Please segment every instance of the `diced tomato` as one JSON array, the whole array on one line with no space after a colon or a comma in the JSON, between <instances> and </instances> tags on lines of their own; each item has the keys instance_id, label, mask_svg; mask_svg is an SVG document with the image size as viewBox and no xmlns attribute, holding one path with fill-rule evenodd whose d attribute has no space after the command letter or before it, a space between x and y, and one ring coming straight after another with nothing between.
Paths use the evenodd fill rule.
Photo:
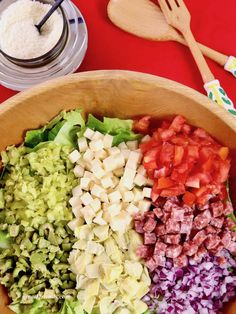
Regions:
<instances>
[{"instance_id":1,"label":"diced tomato","mask_svg":"<svg viewBox=\"0 0 236 314\"><path fill-rule=\"evenodd\" d=\"M188 137L187 139L185 136L179 136L178 137L174 137L172 140L171 138L171 142L176 145L185 146L187 146L189 143Z\"/></svg>"},{"instance_id":2,"label":"diced tomato","mask_svg":"<svg viewBox=\"0 0 236 314\"><path fill-rule=\"evenodd\" d=\"M160 156L160 160L163 165L170 165L168 164L172 163L174 156L174 145L171 144L167 142L164 142L161 148Z\"/></svg>"},{"instance_id":3,"label":"diced tomato","mask_svg":"<svg viewBox=\"0 0 236 314\"><path fill-rule=\"evenodd\" d=\"M170 173L170 169L165 166L161 168L154 171L154 177L158 179L159 178L168 176Z\"/></svg>"},{"instance_id":4,"label":"diced tomato","mask_svg":"<svg viewBox=\"0 0 236 314\"><path fill-rule=\"evenodd\" d=\"M164 142L169 140L175 135L175 131L171 129L166 129L168 130L164 130L160 135L161 140Z\"/></svg>"},{"instance_id":5,"label":"diced tomato","mask_svg":"<svg viewBox=\"0 0 236 314\"><path fill-rule=\"evenodd\" d=\"M151 117L149 116L145 116L138 120L135 120L133 126L133 130L138 133L147 134L149 131Z\"/></svg>"},{"instance_id":6,"label":"diced tomato","mask_svg":"<svg viewBox=\"0 0 236 314\"><path fill-rule=\"evenodd\" d=\"M202 164L202 168L203 172L208 172L212 170L212 167L214 163L214 159L212 155L210 155L208 159Z\"/></svg>"},{"instance_id":7,"label":"diced tomato","mask_svg":"<svg viewBox=\"0 0 236 314\"><path fill-rule=\"evenodd\" d=\"M163 177L158 179L158 184L157 188L160 189L164 189L172 187L176 184L175 183L173 180L172 181L170 177Z\"/></svg>"},{"instance_id":8,"label":"diced tomato","mask_svg":"<svg viewBox=\"0 0 236 314\"><path fill-rule=\"evenodd\" d=\"M229 154L229 148L227 147L222 147L218 150L218 154L222 160L226 160Z\"/></svg>"},{"instance_id":9,"label":"diced tomato","mask_svg":"<svg viewBox=\"0 0 236 314\"><path fill-rule=\"evenodd\" d=\"M139 145L141 146L139 146L143 154L144 154L153 148L158 146L158 143L153 139L149 140L151 141L144 142Z\"/></svg>"},{"instance_id":10,"label":"diced tomato","mask_svg":"<svg viewBox=\"0 0 236 314\"><path fill-rule=\"evenodd\" d=\"M181 146L175 145L174 150L174 158L173 165L176 166L180 164L181 163L184 156L184 148Z\"/></svg>"},{"instance_id":11,"label":"diced tomato","mask_svg":"<svg viewBox=\"0 0 236 314\"><path fill-rule=\"evenodd\" d=\"M196 196L192 193L187 191L187 193L186 191L183 197L183 200L186 205L191 206L193 205L196 199Z\"/></svg>"},{"instance_id":12,"label":"diced tomato","mask_svg":"<svg viewBox=\"0 0 236 314\"><path fill-rule=\"evenodd\" d=\"M225 160L218 163L215 162L215 166L217 169L217 173L215 170L215 172L214 178L217 183L224 183L227 179L229 175L230 166L230 162L229 160Z\"/></svg>"},{"instance_id":13,"label":"diced tomato","mask_svg":"<svg viewBox=\"0 0 236 314\"><path fill-rule=\"evenodd\" d=\"M195 160L199 158L199 150L197 146L189 145L187 147L187 151L188 159L192 159Z\"/></svg>"},{"instance_id":14,"label":"diced tomato","mask_svg":"<svg viewBox=\"0 0 236 314\"><path fill-rule=\"evenodd\" d=\"M200 188L200 179L196 176L190 176L189 178L188 176L188 180L187 178L185 185L186 183L186 186L194 188Z\"/></svg>"},{"instance_id":15,"label":"diced tomato","mask_svg":"<svg viewBox=\"0 0 236 314\"><path fill-rule=\"evenodd\" d=\"M191 130L191 126L189 126L189 125L185 123L182 127L182 129L183 133L188 135L189 133L190 135Z\"/></svg>"},{"instance_id":16,"label":"diced tomato","mask_svg":"<svg viewBox=\"0 0 236 314\"><path fill-rule=\"evenodd\" d=\"M161 128L164 129L169 129L171 124L171 122L169 121L164 120L161 125Z\"/></svg>"},{"instance_id":17,"label":"diced tomato","mask_svg":"<svg viewBox=\"0 0 236 314\"><path fill-rule=\"evenodd\" d=\"M202 146L199 151L200 157L200 158L202 161L206 161L211 157L213 156L214 152L212 148L213 147Z\"/></svg>"},{"instance_id":18,"label":"diced tomato","mask_svg":"<svg viewBox=\"0 0 236 314\"><path fill-rule=\"evenodd\" d=\"M171 174L171 179L177 182L179 182L185 184L186 181L188 177L188 171L182 172L178 172L180 171L176 168L174 169L173 170Z\"/></svg>"},{"instance_id":19,"label":"diced tomato","mask_svg":"<svg viewBox=\"0 0 236 314\"><path fill-rule=\"evenodd\" d=\"M184 125L186 121L182 116L178 115L179 116L176 116L170 126L170 129L172 129L176 132L180 132L183 125Z\"/></svg>"},{"instance_id":20,"label":"diced tomato","mask_svg":"<svg viewBox=\"0 0 236 314\"><path fill-rule=\"evenodd\" d=\"M165 197L169 197L181 195L185 193L185 188L183 184L178 184L177 186L167 189L163 189L160 194L160 196Z\"/></svg>"},{"instance_id":21,"label":"diced tomato","mask_svg":"<svg viewBox=\"0 0 236 314\"><path fill-rule=\"evenodd\" d=\"M161 191L162 190L158 189L158 182L156 181L154 181L154 184L152 188L151 197L152 201L155 202L158 198L160 195Z\"/></svg>"},{"instance_id":22,"label":"diced tomato","mask_svg":"<svg viewBox=\"0 0 236 314\"><path fill-rule=\"evenodd\" d=\"M210 136L208 135L206 131L200 128L197 128L193 133L194 135L202 139L208 139L212 140Z\"/></svg>"}]
</instances>

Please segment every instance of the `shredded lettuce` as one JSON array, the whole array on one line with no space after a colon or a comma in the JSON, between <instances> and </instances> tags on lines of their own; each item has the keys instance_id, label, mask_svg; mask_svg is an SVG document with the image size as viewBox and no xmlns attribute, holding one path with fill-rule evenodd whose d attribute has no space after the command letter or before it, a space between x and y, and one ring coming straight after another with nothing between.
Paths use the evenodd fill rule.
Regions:
<instances>
[{"instance_id":1,"label":"shredded lettuce","mask_svg":"<svg viewBox=\"0 0 236 314\"><path fill-rule=\"evenodd\" d=\"M133 121L134 120L124 120L116 118L110 118L104 117L103 122L96 118L91 114L88 115L88 120L86 125L87 127L100 132L104 134L108 133L114 137L113 142L113 146L118 146L121 142L125 142L140 139L141 135L137 134L132 131Z\"/></svg>"},{"instance_id":2,"label":"shredded lettuce","mask_svg":"<svg viewBox=\"0 0 236 314\"><path fill-rule=\"evenodd\" d=\"M0 230L0 250L2 249L6 249L10 247L11 241L10 237L7 233Z\"/></svg>"},{"instance_id":3,"label":"shredded lettuce","mask_svg":"<svg viewBox=\"0 0 236 314\"><path fill-rule=\"evenodd\" d=\"M19 304L21 303L12 304L8 307L17 314L48 314L48 313L45 306L46 302L45 300L33 300L35 301L31 304Z\"/></svg>"},{"instance_id":4,"label":"shredded lettuce","mask_svg":"<svg viewBox=\"0 0 236 314\"><path fill-rule=\"evenodd\" d=\"M77 109L75 110L61 113L42 128L35 130L31 130L26 132L25 140L24 145L30 148L35 148L38 144L50 141L53 141L59 144L64 145L75 147L75 143L76 135L85 124L84 120L82 116L82 110Z\"/></svg>"}]
</instances>

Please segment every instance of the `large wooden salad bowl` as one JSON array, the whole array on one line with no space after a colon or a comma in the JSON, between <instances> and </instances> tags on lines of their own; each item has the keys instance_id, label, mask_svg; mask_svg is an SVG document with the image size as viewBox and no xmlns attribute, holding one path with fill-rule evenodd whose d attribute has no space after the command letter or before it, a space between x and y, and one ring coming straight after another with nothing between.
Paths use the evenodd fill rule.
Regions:
<instances>
[{"instance_id":1,"label":"large wooden salad bowl","mask_svg":"<svg viewBox=\"0 0 236 314\"><path fill-rule=\"evenodd\" d=\"M236 181L236 136L236 118L232 116L223 109L203 95L187 87L172 81L158 77L141 73L125 71L95 71L71 75L66 77L59 78L40 85L19 94L7 101L0 106L0 150L5 149L7 145L16 144L21 143L25 130L39 127L44 124L63 109L70 109L78 107L84 108L88 112L103 116L127 118L140 115L151 115L155 117L160 118L181 114L187 118L189 123L196 126L202 127L218 140L231 149L233 161L233 181ZM9 301L4 293L0 288L0 314L12 313L5 304ZM224 314L236 314L236 302L232 302L224 312Z\"/></svg>"}]
</instances>

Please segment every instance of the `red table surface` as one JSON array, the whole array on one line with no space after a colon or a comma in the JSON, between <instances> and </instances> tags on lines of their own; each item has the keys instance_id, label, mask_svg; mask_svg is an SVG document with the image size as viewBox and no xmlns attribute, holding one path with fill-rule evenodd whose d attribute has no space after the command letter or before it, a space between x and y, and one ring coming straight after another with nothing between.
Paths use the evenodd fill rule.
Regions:
<instances>
[{"instance_id":1,"label":"red table surface","mask_svg":"<svg viewBox=\"0 0 236 314\"><path fill-rule=\"evenodd\" d=\"M108 0L74 0L74 2L80 9L87 23L89 38L88 50L85 58L78 72L83 71L106 69L123 69L144 72L153 74L171 79L191 87L205 94L201 77L189 50L185 47L175 42L158 42L150 41L136 37L121 30L112 24L108 18L106 11ZM192 16L192 29L198 41L203 43L228 55L236 55L236 23L235 14L236 4L235 0L229 0L225 1L219 0L210 1L200 0L185 0ZM236 78L209 59L208 63L216 78L220 80L222 85L232 100L236 105ZM0 103L17 93L0 85Z\"/></svg>"}]
</instances>

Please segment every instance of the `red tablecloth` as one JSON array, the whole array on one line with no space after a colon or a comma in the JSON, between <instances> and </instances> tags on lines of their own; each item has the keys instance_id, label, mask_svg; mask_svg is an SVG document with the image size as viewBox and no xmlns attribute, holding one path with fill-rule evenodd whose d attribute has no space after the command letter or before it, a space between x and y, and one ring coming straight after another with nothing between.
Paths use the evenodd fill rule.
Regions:
<instances>
[{"instance_id":1,"label":"red tablecloth","mask_svg":"<svg viewBox=\"0 0 236 314\"><path fill-rule=\"evenodd\" d=\"M87 23L89 34L89 44L87 54L81 67L77 71L84 71L102 69L122 69L138 71L149 73L169 78L189 86L205 94L200 74L188 49L174 42L154 42L138 38L123 31L114 26L108 19L106 11L108 0L74 0L74 2L80 9ZM236 21L235 14L236 4L235 0L229 0L225 1L219 0L210 1L202 0L186 0L186 3L192 15L192 28L197 39L201 42L228 55L236 55ZM209 60L209 64L216 78L220 79L222 85L225 89L236 105L236 79L230 73L226 72L218 65ZM17 92L12 91L0 86L0 103L15 94Z\"/></svg>"}]
</instances>

